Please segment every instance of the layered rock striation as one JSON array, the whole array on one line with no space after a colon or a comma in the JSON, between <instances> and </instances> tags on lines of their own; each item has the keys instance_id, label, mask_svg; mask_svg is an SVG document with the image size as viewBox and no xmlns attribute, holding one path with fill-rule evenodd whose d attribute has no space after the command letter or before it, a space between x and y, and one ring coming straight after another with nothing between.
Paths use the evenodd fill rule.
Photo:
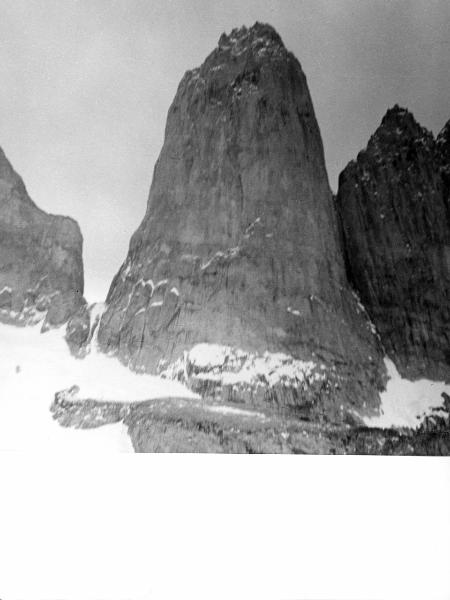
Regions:
<instances>
[{"instance_id":1,"label":"layered rock striation","mask_svg":"<svg viewBox=\"0 0 450 600\"><path fill-rule=\"evenodd\" d=\"M83 290L82 238L78 224L72 218L48 214L38 208L30 198L21 178L14 170L0 148L0 321L24 325L43 321L43 328L58 326L66 322L82 302Z\"/></svg>"},{"instance_id":2,"label":"layered rock striation","mask_svg":"<svg viewBox=\"0 0 450 600\"><path fill-rule=\"evenodd\" d=\"M379 380L379 345L367 316L348 285L338 239L338 231L325 167L322 143L305 76L298 61L287 49L272 27L258 23L251 28L236 29L223 37L201 67L185 73L168 114L163 148L156 164L145 217L131 239L128 256L113 281L107 299L107 307L99 326L98 341L103 352L114 353L135 370L172 373L191 382L193 377L223 387L221 372L246 373L232 389L262 390L258 396L277 403L303 404L312 385L315 399L334 396L333 402L376 403ZM268 363L277 363L282 374L275 393L264 370L247 377L251 363L263 364L266 356ZM222 362L192 360L200 344L219 345Z\"/></svg>"},{"instance_id":3,"label":"layered rock striation","mask_svg":"<svg viewBox=\"0 0 450 600\"><path fill-rule=\"evenodd\" d=\"M396 105L386 113L379 127L369 141L366 149L360 152L355 160L349 163L340 176L336 205L341 224L348 276L359 295L378 331L385 349L403 375L415 378L421 376L450 379L450 183L450 121L435 140L431 133L417 123L412 114Z\"/></svg>"}]
</instances>

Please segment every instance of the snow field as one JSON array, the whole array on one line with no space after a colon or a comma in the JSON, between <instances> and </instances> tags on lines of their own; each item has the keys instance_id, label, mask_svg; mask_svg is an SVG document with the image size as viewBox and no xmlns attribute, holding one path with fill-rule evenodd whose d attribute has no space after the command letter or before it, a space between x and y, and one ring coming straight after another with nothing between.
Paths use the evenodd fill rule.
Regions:
<instances>
[{"instance_id":1,"label":"snow field","mask_svg":"<svg viewBox=\"0 0 450 600\"><path fill-rule=\"evenodd\" d=\"M392 360L385 358L385 363L389 377L386 390L380 394L381 402L381 408L379 416L364 419L366 425L370 427L408 427L417 428L425 415L430 413L431 409L443 406L442 391L450 395L450 385L441 382L424 379L413 381L402 378Z\"/></svg>"},{"instance_id":2,"label":"snow field","mask_svg":"<svg viewBox=\"0 0 450 600\"><path fill-rule=\"evenodd\" d=\"M89 398L101 401L134 402L158 398L177 397L198 399L197 395L188 390L182 383L166 378L134 373L115 359L96 351L94 343L91 353L84 359L76 359L71 356L64 338L65 329L61 328L40 334L40 324L30 327L18 327L11 325L0 325L0 450L19 451L44 451L96 453L132 452L131 443L123 423L106 425L99 428L86 430L61 427L52 417L49 408L56 392L78 384L80 390L78 398ZM248 382L253 384L262 374L271 386L282 379L301 381L316 374L314 363L298 361L284 354L267 353L258 357L228 347L205 343L195 346L188 354L190 362L199 368L210 369L208 377L216 376L224 383ZM368 427L418 427L424 416L443 405L442 391L450 393L450 384L423 379L412 382L401 377L392 361L386 357L385 362L389 376L386 390L380 394L381 404L380 415L364 419ZM247 411L237 408L216 406L207 408L214 412L247 416ZM249 412L248 416L261 416Z\"/></svg>"},{"instance_id":3,"label":"snow field","mask_svg":"<svg viewBox=\"0 0 450 600\"><path fill-rule=\"evenodd\" d=\"M41 334L39 325L31 327L18 327L10 325L0 325L0 450L38 450L94 452L133 451L124 425L120 423L89 430L63 428L52 418L49 408L56 392L77 384L80 389L79 397L106 401L131 402L167 396L197 397L180 383L148 375L135 374L115 359L93 350L85 359L76 359L72 357L64 339L65 327Z\"/></svg>"}]
</instances>

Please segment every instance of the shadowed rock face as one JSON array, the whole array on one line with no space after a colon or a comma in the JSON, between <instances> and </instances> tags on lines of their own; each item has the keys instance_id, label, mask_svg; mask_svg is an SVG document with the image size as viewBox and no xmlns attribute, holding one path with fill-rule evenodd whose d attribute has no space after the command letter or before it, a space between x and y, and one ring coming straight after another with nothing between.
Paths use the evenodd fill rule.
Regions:
<instances>
[{"instance_id":1,"label":"shadowed rock face","mask_svg":"<svg viewBox=\"0 0 450 600\"><path fill-rule=\"evenodd\" d=\"M447 200L447 205L448 205L450 193L450 120L449 120L438 135L436 141L437 161L439 170L443 180L443 190L444 196Z\"/></svg>"},{"instance_id":2,"label":"shadowed rock face","mask_svg":"<svg viewBox=\"0 0 450 600\"><path fill-rule=\"evenodd\" d=\"M34 323L44 319L44 328L61 325L65 322L82 301L83 287L82 238L78 224L71 218L47 214L38 208L29 197L23 182L0 149L0 321L25 325Z\"/></svg>"},{"instance_id":3,"label":"shadowed rock face","mask_svg":"<svg viewBox=\"0 0 450 600\"><path fill-rule=\"evenodd\" d=\"M408 111L395 106L387 112L375 134L370 139L367 148L341 173L337 198L337 207L341 222L349 277L377 328L387 352L406 376L450 377L450 174L450 121L444 128L435 141L431 133L419 125Z\"/></svg>"},{"instance_id":4,"label":"shadowed rock face","mask_svg":"<svg viewBox=\"0 0 450 600\"><path fill-rule=\"evenodd\" d=\"M256 353L282 351L299 359L322 361L326 366L337 365L354 376L355 385L363 386L373 376L378 357L377 341L347 284L324 160L322 143L304 73L297 59L287 51L277 33L269 26L256 23L251 29L241 28L223 36L201 67L185 73L168 114L164 144L155 168L146 214L131 240L128 256L112 283L97 339L103 351L114 352L134 369L156 372L161 361L172 362L199 342L215 343ZM366 387L364 396L369 400L372 392Z\"/></svg>"}]
</instances>

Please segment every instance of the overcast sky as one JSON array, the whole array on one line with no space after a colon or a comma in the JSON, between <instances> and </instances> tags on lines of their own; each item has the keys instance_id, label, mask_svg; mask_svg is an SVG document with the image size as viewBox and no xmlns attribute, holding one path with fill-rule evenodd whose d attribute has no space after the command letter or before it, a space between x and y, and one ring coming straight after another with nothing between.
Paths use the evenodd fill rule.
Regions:
<instances>
[{"instance_id":1,"label":"overcast sky","mask_svg":"<svg viewBox=\"0 0 450 600\"><path fill-rule=\"evenodd\" d=\"M87 299L102 299L127 252L129 239L144 215L154 164L161 148L167 112L184 71L199 65L215 46L221 33L243 24L250 26L257 20L273 24L288 47L296 55L306 73L324 143L330 183L335 191L338 174L367 142L388 107L396 103L408 107L420 122L436 134L450 116L450 2L411 1L229 0L220 3L209 0L79 0L0 0L1 13L0 28L0 145L23 179L33 200L46 211L70 215L77 219L83 232Z\"/></svg>"}]
</instances>

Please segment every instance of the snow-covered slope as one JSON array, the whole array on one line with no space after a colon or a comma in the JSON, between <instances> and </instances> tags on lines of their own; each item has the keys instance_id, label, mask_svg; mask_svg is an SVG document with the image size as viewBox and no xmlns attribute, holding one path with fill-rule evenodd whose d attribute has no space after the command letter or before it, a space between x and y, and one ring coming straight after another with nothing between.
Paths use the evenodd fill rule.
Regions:
<instances>
[{"instance_id":1,"label":"snow-covered slope","mask_svg":"<svg viewBox=\"0 0 450 600\"><path fill-rule=\"evenodd\" d=\"M430 414L431 409L443 406L444 400L442 396L442 391L450 395L450 386L443 382L424 379L412 381L402 378L392 360L385 358L385 362L389 378L385 392L380 393L381 403L380 416L365 419L366 425L370 427L409 427L416 428L426 414Z\"/></svg>"},{"instance_id":2,"label":"snow-covered slope","mask_svg":"<svg viewBox=\"0 0 450 600\"><path fill-rule=\"evenodd\" d=\"M149 399L175 397L198 398L179 381L134 373L114 358L97 352L94 345L89 355L81 360L72 357L65 342L63 328L41 334L39 325L32 327L19 327L8 325L0 325L0 450L71 452L130 452L133 448L123 423L105 425L95 429L77 429L61 427L52 417L49 408L56 392L76 385L80 387L79 398L126 403L143 401ZM412 382L401 378L392 361L385 359L390 378L385 392L381 393L381 416L364 420L369 427L417 427L425 414L443 405L442 391L450 394L450 386L442 382L423 380ZM210 366L216 359L217 347L204 344L194 356L196 365L206 363ZM227 373L222 375L238 377L244 373ZM213 409L220 411L223 407L218 406ZM252 375L244 369L245 375Z\"/></svg>"},{"instance_id":3,"label":"snow-covered slope","mask_svg":"<svg viewBox=\"0 0 450 600\"><path fill-rule=\"evenodd\" d=\"M0 325L0 450L37 450L95 452L132 451L132 447L124 426L120 424L107 425L97 429L87 430L62 429L52 418L49 408L56 392L76 384L80 387L80 397L121 402L140 401L157 397L179 396L194 397L183 385L177 382L147 375L140 375L133 373L115 359L93 351L86 359L79 360L72 357L64 339L64 327L41 334L39 325L32 327L19 327L8 325Z\"/></svg>"}]
</instances>

